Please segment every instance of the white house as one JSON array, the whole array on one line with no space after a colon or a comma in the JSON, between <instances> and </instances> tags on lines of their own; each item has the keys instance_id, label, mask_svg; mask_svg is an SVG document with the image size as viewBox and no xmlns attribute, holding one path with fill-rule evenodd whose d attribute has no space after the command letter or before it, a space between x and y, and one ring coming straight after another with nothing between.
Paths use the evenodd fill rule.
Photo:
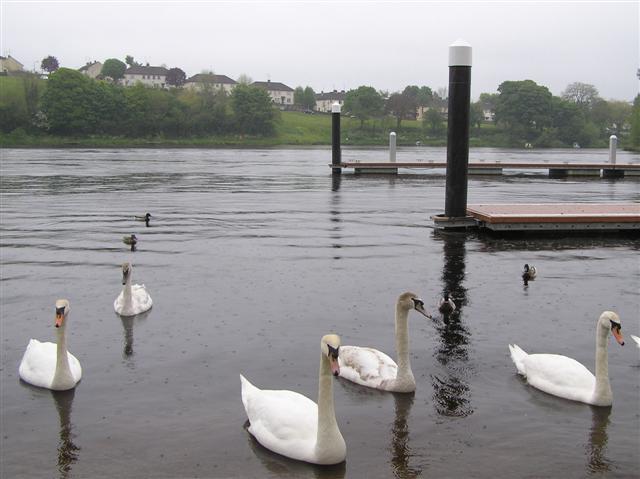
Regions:
<instances>
[{"instance_id":1,"label":"white house","mask_svg":"<svg viewBox=\"0 0 640 479\"><path fill-rule=\"evenodd\" d=\"M254 82L250 85L265 89L269 94L271 96L272 102L278 105L289 106L293 106L294 102L294 90L282 83L276 82L272 82L269 80L266 82Z\"/></svg>"},{"instance_id":2,"label":"white house","mask_svg":"<svg viewBox=\"0 0 640 479\"><path fill-rule=\"evenodd\" d=\"M14 72L20 72L24 71L24 66L18 61L10 55L6 56L8 57L0 56L0 72L5 73L3 74Z\"/></svg>"},{"instance_id":3,"label":"white house","mask_svg":"<svg viewBox=\"0 0 640 479\"><path fill-rule=\"evenodd\" d=\"M343 106L346 94L344 90L338 92L337 90L334 90L331 92L316 94L316 110L322 112L331 112L332 104L336 102Z\"/></svg>"},{"instance_id":4,"label":"white house","mask_svg":"<svg viewBox=\"0 0 640 479\"><path fill-rule=\"evenodd\" d=\"M97 60L93 62L89 62L78 70L86 76L95 79L101 72L103 64Z\"/></svg>"},{"instance_id":5,"label":"white house","mask_svg":"<svg viewBox=\"0 0 640 479\"><path fill-rule=\"evenodd\" d=\"M203 89L206 85L218 90L223 90L227 93L230 93L237 84L237 82L225 75L208 74L202 73L193 76L186 80L183 88L194 90L198 90Z\"/></svg>"},{"instance_id":6,"label":"white house","mask_svg":"<svg viewBox=\"0 0 640 479\"><path fill-rule=\"evenodd\" d=\"M164 67L148 66L135 66L128 68L125 72L123 81L122 81L125 86L132 86L138 83L142 83L143 85L158 88L166 88L166 76L169 70Z\"/></svg>"}]
</instances>

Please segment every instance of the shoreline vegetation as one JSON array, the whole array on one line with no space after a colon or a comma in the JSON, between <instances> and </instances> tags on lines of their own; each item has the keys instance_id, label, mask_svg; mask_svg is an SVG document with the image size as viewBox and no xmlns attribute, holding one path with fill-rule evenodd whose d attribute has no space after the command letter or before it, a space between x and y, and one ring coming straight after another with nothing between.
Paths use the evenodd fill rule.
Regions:
<instances>
[{"instance_id":1,"label":"shoreline vegetation","mask_svg":"<svg viewBox=\"0 0 640 479\"><path fill-rule=\"evenodd\" d=\"M280 113L273 135L248 135L232 134L196 137L171 138L157 135L137 138L110 135L68 136L29 133L20 128L10 133L0 133L0 148L211 148L331 146L331 115L319 113L311 115L300 112L285 111ZM360 120L342 116L341 121L341 146L346 147L387 147L389 143L389 132L394 130L395 123L394 119L368 120L362 129ZM426 146L443 147L447 145L446 131L438 136L430 136L422 126L422 122L415 120L404 120L401 128L397 133L397 146ZM508 133L488 122L479 128L472 128L470 135L470 147L518 148L524 149L524 145L515 145L510 141ZM551 144L533 147L536 149L547 148L572 148L566 145ZM608 143L603 141L591 144L588 148L608 148ZM627 145L621 145L619 149L640 152L639 148L632 148Z\"/></svg>"},{"instance_id":2,"label":"shoreline vegetation","mask_svg":"<svg viewBox=\"0 0 640 479\"><path fill-rule=\"evenodd\" d=\"M277 109L265 89L247 84L237 84L230 94L205 84L198 90L181 88L163 89L146 87L141 84L125 87L106 80L93 80L74 70L61 68L49 75L47 81L29 73L20 77L0 76L0 148L190 148L330 146L332 134L331 114L317 112L296 101L284 111ZM618 135L618 149L640 151L640 95L631 103L598 98L595 87L578 83L570 85L566 91L591 91L591 101L580 103L567 93L562 98L553 96L547 88L529 80L503 82L498 88L499 94L481 94L481 100L470 104L470 147L523 148L608 148L610 134ZM397 146L447 146L446 92L437 95L427 87L408 86L402 93L393 93L388 98L371 87L362 86L346 93L341 118L341 144L345 147L387 147L390 133L395 131ZM416 106L421 94L424 119L417 120Z\"/></svg>"}]
</instances>

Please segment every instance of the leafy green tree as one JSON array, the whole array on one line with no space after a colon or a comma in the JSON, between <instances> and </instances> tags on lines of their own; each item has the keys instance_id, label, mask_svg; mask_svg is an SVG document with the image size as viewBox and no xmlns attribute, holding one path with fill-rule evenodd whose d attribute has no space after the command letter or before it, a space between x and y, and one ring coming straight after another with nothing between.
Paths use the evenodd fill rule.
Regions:
<instances>
[{"instance_id":1,"label":"leafy green tree","mask_svg":"<svg viewBox=\"0 0 640 479\"><path fill-rule=\"evenodd\" d=\"M425 113L423 119L423 126L429 130L434 136L438 136L442 134L445 130L444 123L444 115L440 112L438 108L434 107L430 107Z\"/></svg>"},{"instance_id":2,"label":"leafy green tree","mask_svg":"<svg viewBox=\"0 0 640 479\"><path fill-rule=\"evenodd\" d=\"M211 84L204 83L200 89L196 90L184 90L180 92L179 100L186 106L187 120L186 128L190 135L209 135L225 133L231 131L231 119L229 109L229 98L225 91L214 88Z\"/></svg>"},{"instance_id":3,"label":"leafy green tree","mask_svg":"<svg viewBox=\"0 0 640 479\"><path fill-rule=\"evenodd\" d=\"M301 86L299 86L294 89L294 105L295 105L300 108L303 108L304 100L304 88Z\"/></svg>"},{"instance_id":4,"label":"leafy green tree","mask_svg":"<svg viewBox=\"0 0 640 479\"><path fill-rule=\"evenodd\" d=\"M125 62L129 67L140 66L141 64L135 61L133 56L129 55L128 54L125 58Z\"/></svg>"},{"instance_id":5,"label":"leafy green tree","mask_svg":"<svg viewBox=\"0 0 640 479\"><path fill-rule=\"evenodd\" d=\"M179 87L183 86L186 81L186 75L184 71L179 68L175 67L168 70L166 77L166 83L172 86Z\"/></svg>"},{"instance_id":6,"label":"leafy green tree","mask_svg":"<svg viewBox=\"0 0 640 479\"><path fill-rule=\"evenodd\" d=\"M123 78L127 67L125 63L115 58L112 58L105 60L101 70L101 75L104 77L108 77L116 81L117 81Z\"/></svg>"},{"instance_id":7,"label":"leafy green tree","mask_svg":"<svg viewBox=\"0 0 640 479\"><path fill-rule=\"evenodd\" d=\"M239 132L243 134L251 134L270 135L275 132L275 124L277 112L273 107L270 95L263 89L242 84L238 84L233 90L231 96L231 103L236 127Z\"/></svg>"},{"instance_id":8,"label":"leafy green tree","mask_svg":"<svg viewBox=\"0 0 640 479\"><path fill-rule=\"evenodd\" d=\"M360 128L364 128L364 121L370 118L374 118L379 117L382 113L384 105L384 101L382 97L373 87L367 86L360 86L355 90L351 90L345 94L344 110L361 120Z\"/></svg>"},{"instance_id":9,"label":"leafy green tree","mask_svg":"<svg viewBox=\"0 0 640 479\"><path fill-rule=\"evenodd\" d=\"M403 95L407 95L415 99L417 106L421 106L426 107L431 105L433 100L433 93L430 87L424 86L420 87L413 85L405 87L402 93Z\"/></svg>"},{"instance_id":10,"label":"leafy green tree","mask_svg":"<svg viewBox=\"0 0 640 479\"><path fill-rule=\"evenodd\" d=\"M632 110L631 125L630 140L632 147L636 150L640 149L640 94L635 97Z\"/></svg>"},{"instance_id":11,"label":"leafy green tree","mask_svg":"<svg viewBox=\"0 0 640 479\"><path fill-rule=\"evenodd\" d=\"M545 127L549 126L552 121L552 94L546 87L538 85L532 80L522 81L505 81L498 87L499 95L495 112L495 120L506 127L512 139L523 139L531 141L541 134Z\"/></svg>"},{"instance_id":12,"label":"leafy green tree","mask_svg":"<svg viewBox=\"0 0 640 479\"><path fill-rule=\"evenodd\" d=\"M47 87L42 99L42 107L47 116L51 132L63 135L91 133L95 131L96 115L94 108L94 92L92 87L95 82L77 71L65 68L61 68L49 76Z\"/></svg>"},{"instance_id":13,"label":"leafy green tree","mask_svg":"<svg viewBox=\"0 0 640 479\"><path fill-rule=\"evenodd\" d=\"M412 95L412 92L406 90L401 93L395 93L390 96L386 102L385 107L386 112L390 114L396 118L396 129L400 131L401 125L401 120L409 118L415 118L417 106L418 106L417 100L417 96Z\"/></svg>"},{"instance_id":14,"label":"leafy green tree","mask_svg":"<svg viewBox=\"0 0 640 479\"><path fill-rule=\"evenodd\" d=\"M487 110L495 112L496 107L498 100L499 94L485 93L481 93L479 98L479 102L483 110Z\"/></svg>"},{"instance_id":15,"label":"leafy green tree","mask_svg":"<svg viewBox=\"0 0 640 479\"><path fill-rule=\"evenodd\" d=\"M482 123L484 120L484 113L482 105L479 100L478 102L472 102L470 105L469 118L471 127L481 128Z\"/></svg>"},{"instance_id":16,"label":"leafy green tree","mask_svg":"<svg viewBox=\"0 0 640 479\"><path fill-rule=\"evenodd\" d=\"M308 110L315 110L315 93L313 89L309 86L303 88L300 86L294 90L294 104L303 109Z\"/></svg>"},{"instance_id":17,"label":"leafy green tree","mask_svg":"<svg viewBox=\"0 0 640 479\"><path fill-rule=\"evenodd\" d=\"M41 65L41 69L48 72L48 73L52 73L57 70L59 69L59 63L56 57L49 55L42 60Z\"/></svg>"}]
</instances>

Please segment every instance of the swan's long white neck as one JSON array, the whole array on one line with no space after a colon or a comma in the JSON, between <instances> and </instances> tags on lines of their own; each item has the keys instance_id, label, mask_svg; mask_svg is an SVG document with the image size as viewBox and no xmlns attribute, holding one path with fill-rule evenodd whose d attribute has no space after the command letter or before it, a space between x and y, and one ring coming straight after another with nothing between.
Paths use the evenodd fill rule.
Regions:
<instances>
[{"instance_id":1,"label":"swan's long white neck","mask_svg":"<svg viewBox=\"0 0 640 479\"><path fill-rule=\"evenodd\" d=\"M126 305L130 305L132 301L132 296L131 275L132 277L131 271L130 271L126 278L126 280L125 284L123 288L123 304Z\"/></svg>"},{"instance_id":2,"label":"swan's long white neck","mask_svg":"<svg viewBox=\"0 0 640 479\"><path fill-rule=\"evenodd\" d=\"M603 400L610 403L612 399L612 393L608 373L608 342L609 330L608 325L602 324L600 320L596 329L596 354L595 375L596 381L594 393L594 402L599 402Z\"/></svg>"},{"instance_id":3,"label":"swan's long white neck","mask_svg":"<svg viewBox=\"0 0 640 479\"><path fill-rule=\"evenodd\" d=\"M64 387L70 380L73 382L72 375L70 369L66 344L66 337L65 333L66 325L66 317L65 320L56 330L57 340L57 349L56 368L53 380L52 381L52 389L56 389L56 387Z\"/></svg>"},{"instance_id":4,"label":"swan's long white neck","mask_svg":"<svg viewBox=\"0 0 640 479\"><path fill-rule=\"evenodd\" d=\"M409 354L408 323L408 318L409 310L400 304L396 304L395 327L395 337L398 369L397 374L397 380L408 379L413 380L413 374L411 368Z\"/></svg>"},{"instance_id":5,"label":"swan's long white neck","mask_svg":"<svg viewBox=\"0 0 640 479\"><path fill-rule=\"evenodd\" d=\"M333 385L331 368L327 356L321 352L321 359L319 371L318 408L317 440L316 451L323 451L332 450L336 444L342 437L337 424L334 407L333 396Z\"/></svg>"}]
</instances>

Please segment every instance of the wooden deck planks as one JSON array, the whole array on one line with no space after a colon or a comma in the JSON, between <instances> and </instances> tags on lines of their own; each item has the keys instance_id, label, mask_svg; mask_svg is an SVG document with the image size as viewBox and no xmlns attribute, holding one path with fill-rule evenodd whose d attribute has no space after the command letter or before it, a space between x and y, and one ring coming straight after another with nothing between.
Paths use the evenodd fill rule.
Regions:
<instances>
[{"instance_id":1,"label":"wooden deck planks","mask_svg":"<svg viewBox=\"0 0 640 479\"><path fill-rule=\"evenodd\" d=\"M640 204L629 203L535 203L533 204L484 204L468 205L467 214L479 220L489 224L530 223L640 223Z\"/></svg>"}]
</instances>

